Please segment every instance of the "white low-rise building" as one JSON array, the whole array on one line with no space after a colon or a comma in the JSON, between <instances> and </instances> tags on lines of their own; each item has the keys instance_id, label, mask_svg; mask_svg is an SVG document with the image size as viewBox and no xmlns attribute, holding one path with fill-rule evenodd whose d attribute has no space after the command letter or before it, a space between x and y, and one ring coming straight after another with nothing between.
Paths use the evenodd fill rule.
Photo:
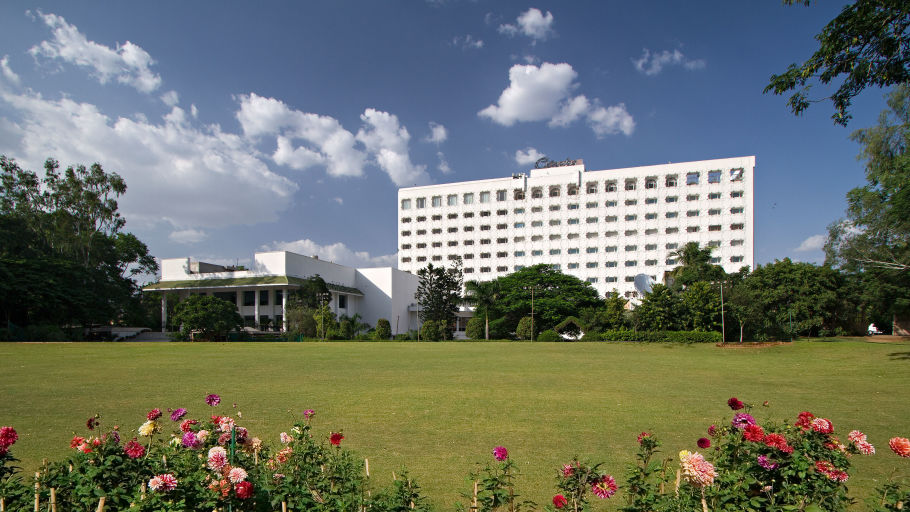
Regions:
<instances>
[{"instance_id":1,"label":"white low-rise building","mask_svg":"<svg viewBox=\"0 0 910 512\"><path fill-rule=\"evenodd\" d=\"M256 253L249 268L236 268L178 258L161 260L161 278L159 282L145 286L143 290L179 293L182 299L192 294L212 295L235 303L245 325L286 329L287 303L284 298L302 285L305 279L318 275L324 280L331 295L329 305L337 316L359 314L364 321L374 326L379 318L387 318L390 322L393 334L405 333L418 327L417 315L413 307L419 279L416 275L389 267L367 268L354 268L286 251ZM164 296L162 302L162 325L166 325L166 310Z\"/></svg>"},{"instance_id":2,"label":"white low-rise building","mask_svg":"<svg viewBox=\"0 0 910 512\"><path fill-rule=\"evenodd\" d=\"M398 189L398 269L414 273L428 264L444 265L459 257L463 260L465 280L488 281L534 264L545 263L590 283L602 294L615 290L632 299L639 296L634 279L643 274L658 282L678 263L670 254L692 241L713 248L713 261L729 272L754 264L754 156L740 157L588 172L582 160L554 162L542 158L534 169L510 177Z\"/></svg>"}]
</instances>

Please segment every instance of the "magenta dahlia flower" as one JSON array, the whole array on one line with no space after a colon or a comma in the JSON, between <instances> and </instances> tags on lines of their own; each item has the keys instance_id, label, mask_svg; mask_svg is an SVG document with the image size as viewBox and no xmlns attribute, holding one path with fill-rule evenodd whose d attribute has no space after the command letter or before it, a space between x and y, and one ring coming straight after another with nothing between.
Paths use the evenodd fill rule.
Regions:
<instances>
[{"instance_id":1,"label":"magenta dahlia flower","mask_svg":"<svg viewBox=\"0 0 910 512\"><path fill-rule=\"evenodd\" d=\"M221 399L219 395L215 394L210 394L206 396L205 401L209 406L216 406L220 403Z\"/></svg>"},{"instance_id":2,"label":"magenta dahlia flower","mask_svg":"<svg viewBox=\"0 0 910 512\"><path fill-rule=\"evenodd\" d=\"M604 475L601 479L592 484L592 493L599 498L604 499L612 497L616 492L618 487L613 477L609 475Z\"/></svg>"},{"instance_id":3,"label":"magenta dahlia flower","mask_svg":"<svg viewBox=\"0 0 910 512\"><path fill-rule=\"evenodd\" d=\"M494 458L498 461L505 461L508 457L508 451L505 447L501 446L496 446L493 451Z\"/></svg>"}]
</instances>

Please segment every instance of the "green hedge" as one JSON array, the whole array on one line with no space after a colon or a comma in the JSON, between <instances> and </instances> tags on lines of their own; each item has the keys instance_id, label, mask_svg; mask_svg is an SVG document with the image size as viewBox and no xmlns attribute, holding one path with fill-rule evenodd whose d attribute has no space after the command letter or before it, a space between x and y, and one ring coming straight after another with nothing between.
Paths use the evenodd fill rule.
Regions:
<instances>
[{"instance_id":1,"label":"green hedge","mask_svg":"<svg viewBox=\"0 0 910 512\"><path fill-rule=\"evenodd\" d=\"M624 341L647 342L704 343L718 343L722 342L722 334L717 332L683 331L636 331L624 330L611 330L600 333L586 333L582 341Z\"/></svg>"}]
</instances>

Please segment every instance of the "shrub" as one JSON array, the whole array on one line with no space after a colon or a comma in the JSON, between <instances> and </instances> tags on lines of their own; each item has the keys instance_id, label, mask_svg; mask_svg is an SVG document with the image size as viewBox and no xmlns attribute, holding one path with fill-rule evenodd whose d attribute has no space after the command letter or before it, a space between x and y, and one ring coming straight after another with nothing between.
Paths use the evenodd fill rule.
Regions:
<instances>
[{"instance_id":1,"label":"shrub","mask_svg":"<svg viewBox=\"0 0 910 512\"><path fill-rule=\"evenodd\" d=\"M468 320L466 328L466 337L473 340L478 340L485 339L485 324L484 319L477 316L474 316Z\"/></svg>"},{"instance_id":2,"label":"shrub","mask_svg":"<svg viewBox=\"0 0 910 512\"><path fill-rule=\"evenodd\" d=\"M399 333L394 336L394 340L399 341L410 341L410 337L409 334L405 333Z\"/></svg>"},{"instance_id":3,"label":"shrub","mask_svg":"<svg viewBox=\"0 0 910 512\"><path fill-rule=\"evenodd\" d=\"M540 333L537 338L537 341L546 342L554 342L563 341L563 339L555 330L549 329Z\"/></svg>"},{"instance_id":4,"label":"shrub","mask_svg":"<svg viewBox=\"0 0 910 512\"><path fill-rule=\"evenodd\" d=\"M388 340L391 336L391 328L389 320L384 318L379 318L376 324L375 331L376 339L381 340Z\"/></svg>"},{"instance_id":5,"label":"shrub","mask_svg":"<svg viewBox=\"0 0 910 512\"><path fill-rule=\"evenodd\" d=\"M535 332L532 332L532 321L530 317L522 317L517 326L516 331L516 338L523 340L533 340Z\"/></svg>"},{"instance_id":6,"label":"shrub","mask_svg":"<svg viewBox=\"0 0 910 512\"><path fill-rule=\"evenodd\" d=\"M59 327L52 325L31 325L26 328L26 339L30 341L47 341L51 342L64 341L68 339L64 332Z\"/></svg>"},{"instance_id":7,"label":"shrub","mask_svg":"<svg viewBox=\"0 0 910 512\"><path fill-rule=\"evenodd\" d=\"M599 341L603 341L603 333L594 331L585 332L580 341L590 342Z\"/></svg>"},{"instance_id":8,"label":"shrub","mask_svg":"<svg viewBox=\"0 0 910 512\"><path fill-rule=\"evenodd\" d=\"M424 341L439 341L444 340L445 332L441 321L427 320L429 321L424 322L421 328L421 339Z\"/></svg>"},{"instance_id":9,"label":"shrub","mask_svg":"<svg viewBox=\"0 0 910 512\"><path fill-rule=\"evenodd\" d=\"M496 339L503 340L512 338L512 330L509 325L507 319L504 317L503 317L490 321L490 339Z\"/></svg>"},{"instance_id":10,"label":"shrub","mask_svg":"<svg viewBox=\"0 0 910 512\"><path fill-rule=\"evenodd\" d=\"M635 331L624 329L618 330L610 330L603 332L600 336L602 341L624 341L657 342L698 343L719 343L723 340L721 333L715 332L685 331Z\"/></svg>"}]
</instances>

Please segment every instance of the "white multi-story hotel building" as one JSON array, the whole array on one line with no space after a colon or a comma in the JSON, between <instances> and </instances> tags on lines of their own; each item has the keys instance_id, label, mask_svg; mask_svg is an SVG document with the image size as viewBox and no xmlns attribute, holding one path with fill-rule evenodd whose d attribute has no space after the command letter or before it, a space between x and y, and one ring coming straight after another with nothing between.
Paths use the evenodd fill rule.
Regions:
<instances>
[{"instance_id":1,"label":"white multi-story hotel building","mask_svg":"<svg viewBox=\"0 0 910 512\"><path fill-rule=\"evenodd\" d=\"M510 177L399 189L398 197L399 269L415 273L429 263L444 265L459 256L463 260L465 280L488 281L534 264L546 263L592 284L601 295L614 290L630 298L638 297L634 278L643 273L659 283L677 263L670 254L690 241L714 248L712 261L731 273L746 265L753 268L755 156L740 157L588 172L580 159L557 162L541 159L533 170Z\"/></svg>"}]
</instances>

